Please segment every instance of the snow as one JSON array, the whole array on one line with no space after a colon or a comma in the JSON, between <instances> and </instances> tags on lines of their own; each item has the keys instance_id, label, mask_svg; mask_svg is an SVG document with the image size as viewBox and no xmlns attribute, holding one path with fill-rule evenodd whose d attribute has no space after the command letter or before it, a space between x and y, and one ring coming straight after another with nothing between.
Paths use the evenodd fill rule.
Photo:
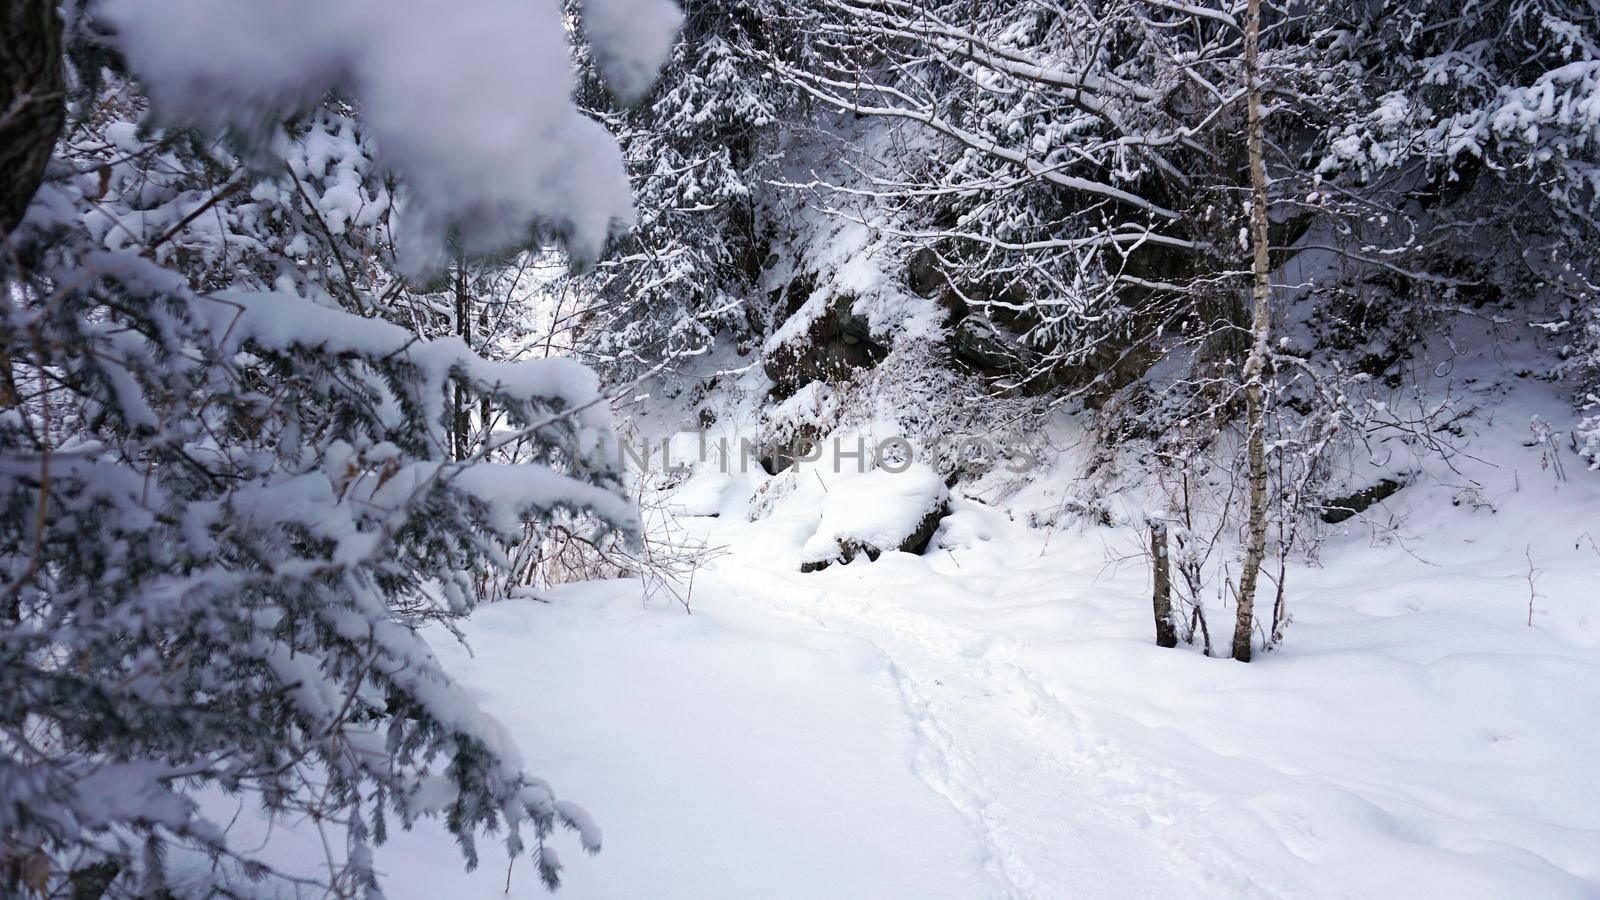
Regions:
<instances>
[{"instance_id":1,"label":"snow","mask_svg":"<svg viewBox=\"0 0 1600 900\"><path fill-rule=\"evenodd\" d=\"M731 475L716 471L705 471L693 475L672 493L667 503L667 510L675 516L696 517L721 515L728 504L728 499L736 484Z\"/></svg>"},{"instance_id":2,"label":"snow","mask_svg":"<svg viewBox=\"0 0 1600 900\"><path fill-rule=\"evenodd\" d=\"M634 222L630 192L619 150L602 125L581 115L570 101L575 81L565 34L555 2L484 0L465 5L441 0L353 0L332 4L308 0L111 0L101 10L116 29L118 43L167 118L216 130L260 131L279 116L305 108L336 88L357 101L383 161L406 182L404 231L413 265L422 270L439 262L446 231L457 228L471 250L493 250L526 238L529 225L542 225L561 235L579 258L594 258L615 224ZM637 97L648 85L674 37L679 14L667 0L591 0L585 17L605 71L621 94Z\"/></svg>"},{"instance_id":3,"label":"snow","mask_svg":"<svg viewBox=\"0 0 1600 900\"><path fill-rule=\"evenodd\" d=\"M442 661L527 751L527 764L582 801L605 836L598 856L564 852L562 898L849 897L996 897L980 861L981 845L965 820L925 786L908 765L919 744L886 661L869 642L835 632L714 581L697 586L693 616L670 604L642 607L636 581L567 585L549 592L549 603L513 599L484 608L466 625L470 653L441 631L432 635ZM426 821L409 833L397 829L374 856L392 900L503 896L507 862L502 847L482 841L480 869L463 874L458 850L438 826ZM293 821L275 829L268 850L276 859L308 867L323 854L314 826ZM524 858L513 871L511 898L547 898ZM265 825L245 814L229 837L252 848L266 836ZM213 815L229 822L238 801L217 797ZM559 850L576 844L569 835L556 835Z\"/></svg>"},{"instance_id":4,"label":"snow","mask_svg":"<svg viewBox=\"0 0 1600 900\"><path fill-rule=\"evenodd\" d=\"M902 471L879 468L845 477L829 487L823 501L821 517L815 533L802 547L800 557L802 563L834 561L841 557L841 548L850 545L888 551L898 548L928 516L946 502L949 492L937 472L924 463L912 463Z\"/></svg>"},{"instance_id":5,"label":"snow","mask_svg":"<svg viewBox=\"0 0 1600 900\"><path fill-rule=\"evenodd\" d=\"M637 581L578 584L483 608L464 627L470 652L439 630L428 635L442 663L528 754L528 765L584 801L591 840L604 828L604 850L595 857L566 852L563 897L880 897L967 898L1332 896L1593 897L1600 888L1600 734L1593 717L1600 704L1600 476L1574 464L1563 481L1527 441L1526 421L1570 421L1566 399L1547 383L1509 378L1477 381L1461 454L1415 467L1412 483L1332 536L1317 566L1297 562L1288 572L1292 617L1285 645L1247 665L1153 645L1148 575L1141 561L1118 562L1145 538L1135 526L1089 527L1049 513L1070 473L1064 459L1005 501L981 502L956 489L930 549L801 574L795 567L820 523L897 509L882 492L929 498L927 473L825 474L817 462L756 522L735 514L766 481L700 469L676 489L685 528L725 553L695 575L692 615L671 603L646 604ZM426 822L376 851L392 898L497 896L506 879L503 849L485 845L481 869L467 874L437 826ZM281 825L268 848L282 859L321 858L312 827ZM543 896L525 859L513 873L511 897ZM262 825L244 816L230 838L255 838Z\"/></svg>"}]
</instances>

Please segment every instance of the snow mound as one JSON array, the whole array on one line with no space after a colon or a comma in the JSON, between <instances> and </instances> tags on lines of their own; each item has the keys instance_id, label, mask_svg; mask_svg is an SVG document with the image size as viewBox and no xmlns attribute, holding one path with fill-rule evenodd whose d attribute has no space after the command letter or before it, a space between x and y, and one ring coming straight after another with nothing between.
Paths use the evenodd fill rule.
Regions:
<instances>
[{"instance_id":1,"label":"snow mound","mask_svg":"<svg viewBox=\"0 0 1600 900\"><path fill-rule=\"evenodd\" d=\"M948 512L949 491L938 473L926 464L917 463L902 471L876 469L838 481L825 496L819 527L802 549L801 566L802 572L817 571L837 561L848 561L863 552L872 560L888 549L921 553L941 518Z\"/></svg>"},{"instance_id":2,"label":"snow mound","mask_svg":"<svg viewBox=\"0 0 1600 900\"><path fill-rule=\"evenodd\" d=\"M720 515L730 492L735 487L732 476L718 472L701 472L691 477L673 492L667 501L667 511L677 516L700 517L715 517Z\"/></svg>"}]
</instances>

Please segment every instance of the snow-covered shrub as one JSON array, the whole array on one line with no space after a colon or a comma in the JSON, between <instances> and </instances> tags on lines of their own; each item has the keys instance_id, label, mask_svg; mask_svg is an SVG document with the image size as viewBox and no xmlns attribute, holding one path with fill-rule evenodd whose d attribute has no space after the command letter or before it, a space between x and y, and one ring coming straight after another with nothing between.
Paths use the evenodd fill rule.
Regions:
<instances>
[{"instance_id":1,"label":"snow-covered shrub","mask_svg":"<svg viewBox=\"0 0 1600 900\"><path fill-rule=\"evenodd\" d=\"M1477 180L1525 183L1543 197L1555 214L1593 221L1595 180L1600 177L1600 45L1594 38L1594 9L1584 0L1503 0L1465 6L1445 0L1385 0L1381 3L1329 7L1320 17L1336 60L1359 67L1345 121L1337 125L1318 168L1329 173L1352 167L1369 179L1420 163L1433 178L1469 186Z\"/></svg>"},{"instance_id":2,"label":"snow-covered shrub","mask_svg":"<svg viewBox=\"0 0 1600 900\"><path fill-rule=\"evenodd\" d=\"M720 550L688 532L678 520L682 516L719 515L725 499L728 477L712 471L690 479L676 490L661 490L653 474L645 474L630 485L640 508L641 527L636 535L608 529L605 522L592 516L560 515L528 526L521 542L509 551L510 565L483 573L481 594L486 601L533 596L557 585L615 579L637 579L646 604L661 596L690 609L694 572L720 554Z\"/></svg>"},{"instance_id":3,"label":"snow-covered shrub","mask_svg":"<svg viewBox=\"0 0 1600 900\"><path fill-rule=\"evenodd\" d=\"M1600 299L1596 299L1586 311L1587 315L1577 314L1578 324L1575 335L1567 347L1569 363L1579 371L1580 384L1577 393L1579 417L1574 430L1575 441L1579 453L1591 469L1600 469ZM1573 323L1569 320L1562 324L1569 328Z\"/></svg>"},{"instance_id":4,"label":"snow-covered shrub","mask_svg":"<svg viewBox=\"0 0 1600 900\"><path fill-rule=\"evenodd\" d=\"M1600 470L1600 415L1586 415L1579 420L1576 427L1576 438L1579 448L1579 454L1587 461L1590 468ZM1591 398L1585 409L1593 409L1600 405L1600 398Z\"/></svg>"},{"instance_id":5,"label":"snow-covered shrub","mask_svg":"<svg viewBox=\"0 0 1600 900\"><path fill-rule=\"evenodd\" d=\"M910 444L916 460L927 463L946 478L973 479L992 472L998 477L1025 472L1035 466L1042 448L1038 429L1048 403L1043 398L996 394L984 378L950 365L940 343L924 339L906 339L897 344L881 364L862 374L844 397L836 419L841 427L856 430L878 440L901 437Z\"/></svg>"},{"instance_id":6,"label":"snow-covered shrub","mask_svg":"<svg viewBox=\"0 0 1600 900\"><path fill-rule=\"evenodd\" d=\"M1450 314L1494 303L1516 324L1563 335L1555 375L1577 375L1580 408L1600 373L1600 339L1596 338L1597 276L1591 247L1600 234L1600 54L1594 6L1584 0L1501 0L1464 6L1444 0L1387 0L1367 5L1329 4L1319 18L1343 86L1315 165L1315 177L1364 199L1395 189L1422 204L1422 211L1397 202L1378 225L1402 237L1382 249L1391 262L1401 250L1426 251L1388 273L1416 293L1428 291L1431 271L1437 310Z\"/></svg>"}]
</instances>

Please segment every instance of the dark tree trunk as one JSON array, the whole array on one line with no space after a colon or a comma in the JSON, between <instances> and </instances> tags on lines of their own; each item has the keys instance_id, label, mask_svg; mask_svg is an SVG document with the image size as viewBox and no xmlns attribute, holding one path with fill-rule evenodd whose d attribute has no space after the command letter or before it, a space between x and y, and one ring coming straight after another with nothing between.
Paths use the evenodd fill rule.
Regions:
<instances>
[{"instance_id":1,"label":"dark tree trunk","mask_svg":"<svg viewBox=\"0 0 1600 900\"><path fill-rule=\"evenodd\" d=\"M1176 647L1177 637L1172 618L1170 570L1167 529L1163 522L1151 522L1151 549L1154 578L1153 597L1153 610L1157 644L1161 647Z\"/></svg>"},{"instance_id":2,"label":"dark tree trunk","mask_svg":"<svg viewBox=\"0 0 1600 900\"><path fill-rule=\"evenodd\" d=\"M62 59L62 27L54 0L7 0L0 12L0 174L0 240L9 235L21 218L43 179L51 154L65 123L65 86Z\"/></svg>"},{"instance_id":3,"label":"dark tree trunk","mask_svg":"<svg viewBox=\"0 0 1600 900\"><path fill-rule=\"evenodd\" d=\"M468 348L472 347L471 305L465 257L463 253L457 260L455 291L455 313L457 334ZM465 387L458 383L455 389L452 429L454 440L455 459L464 460L471 454L470 427L471 406Z\"/></svg>"},{"instance_id":4,"label":"dark tree trunk","mask_svg":"<svg viewBox=\"0 0 1600 900\"><path fill-rule=\"evenodd\" d=\"M487 441L492 434L493 421L491 399L486 395L480 398L480 404L479 413L480 417L479 428L482 439ZM490 334L489 311L489 303L487 297L484 302L479 304L478 321L478 340L484 344L484 350L487 351L487 342Z\"/></svg>"}]
</instances>

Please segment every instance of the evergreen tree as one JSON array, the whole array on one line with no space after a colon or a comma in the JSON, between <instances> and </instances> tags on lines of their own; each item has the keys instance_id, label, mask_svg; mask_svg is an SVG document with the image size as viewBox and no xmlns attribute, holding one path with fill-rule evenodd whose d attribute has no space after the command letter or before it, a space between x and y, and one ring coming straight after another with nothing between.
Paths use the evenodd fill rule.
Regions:
<instances>
[{"instance_id":1,"label":"evergreen tree","mask_svg":"<svg viewBox=\"0 0 1600 900\"><path fill-rule=\"evenodd\" d=\"M605 87L591 63L579 100L614 134L623 150L639 211L639 225L614 244L592 272L580 276L577 286L588 302L582 348L595 363L619 375L683 355L703 352L718 335L748 346L771 326L755 285L781 223L769 218L763 188L781 151L780 124L794 113L794 91L770 78L751 57L751 52L793 53L782 7L765 0L693 0L685 4L685 24L654 91L635 103L622 105ZM580 60L593 59L580 42Z\"/></svg>"},{"instance_id":2,"label":"evergreen tree","mask_svg":"<svg viewBox=\"0 0 1600 900\"><path fill-rule=\"evenodd\" d=\"M0 891L87 896L245 895L261 877L292 878L244 857L196 800L207 791L249 795L271 816L292 814L339 827L344 839L316 880L339 896L382 894L371 849L395 827L439 818L475 865L477 836L497 832L513 857L532 847L539 878L554 888L561 864L549 837L558 825L575 830L584 849L598 852L601 835L584 811L525 770L511 740L443 670L417 629L449 626L475 605L478 579L502 565L528 525L567 513L624 536L637 535L638 514L623 493L608 408L594 373L570 359L490 361L485 342L437 326L462 319L434 305L423 266L445 245L485 273L506 270L481 254L516 232L564 235L579 252L628 214L594 168L569 170L596 189L585 209L536 188L475 211L480 192L432 193L463 170L435 144L416 144L417 124L385 117L387 58L424 32L451 66L479 50L471 19L451 35L424 5L392 11L379 44L286 7L152 3L77 6L68 37L75 90L46 181L0 254L6 301L0 308L0 681ZM518 159L559 173L588 132L556 82L554 99L525 95L501 109L511 126L557 136L550 160ZM504 4L494 11L518 39L493 50L561 43L560 26ZM492 171L501 148L470 129L450 136L457 152ZM307 59L229 58L225 48L266 43L314 55ZM502 423L495 435L458 433L462 403ZM637 35L621 34L614 59L639 59ZM324 80L362 72L340 95ZM412 258L395 249L409 228ZM182 44L192 28L212 43ZM506 122L467 122L489 134Z\"/></svg>"}]
</instances>

